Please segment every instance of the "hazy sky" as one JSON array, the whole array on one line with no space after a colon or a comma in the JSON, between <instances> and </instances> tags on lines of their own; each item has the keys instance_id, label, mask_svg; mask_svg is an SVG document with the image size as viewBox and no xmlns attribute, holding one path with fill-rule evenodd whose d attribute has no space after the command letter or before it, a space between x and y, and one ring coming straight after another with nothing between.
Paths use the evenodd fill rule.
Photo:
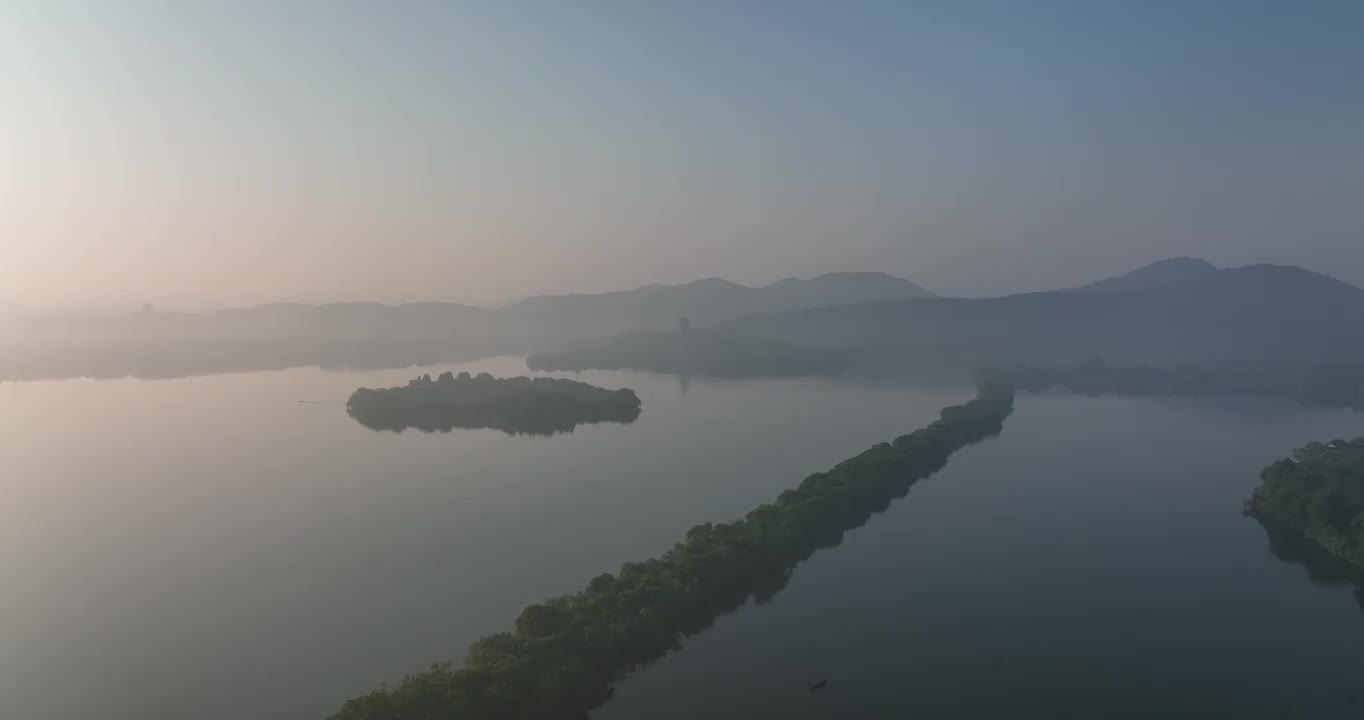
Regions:
<instances>
[{"instance_id":1,"label":"hazy sky","mask_svg":"<svg viewBox=\"0 0 1364 720\"><path fill-rule=\"evenodd\" d=\"M981 294L1067 285L1169 255L1201 255L1219 264L1294 262L1364 285L1364 2L1159 2L677 2L181 2L0 0L0 301L50 305L154 302L164 307L345 299L494 301L541 292L609 289L714 276L755 283L834 270L884 269L941 291Z\"/></svg>"}]
</instances>

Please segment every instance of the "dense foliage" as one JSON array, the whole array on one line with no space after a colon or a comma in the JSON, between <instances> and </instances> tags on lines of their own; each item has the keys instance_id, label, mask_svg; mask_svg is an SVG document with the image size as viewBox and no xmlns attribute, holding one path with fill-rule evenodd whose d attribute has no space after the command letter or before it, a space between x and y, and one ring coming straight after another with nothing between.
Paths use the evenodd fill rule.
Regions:
<instances>
[{"instance_id":1,"label":"dense foliage","mask_svg":"<svg viewBox=\"0 0 1364 720\"><path fill-rule=\"evenodd\" d=\"M1247 513L1298 532L1319 545L1332 555L1364 568L1364 437L1348 442L1338 440L1325 444L1314 442L1294 451L1293 456L1271 463L1261 474L1262 481L1247 504Z\"/></svg>"},{"instance_id":2,"label":"dense foliage","mask_svg":"<svg viewBox=\"0 0 1364 720\"><path fill-rule=\"evenodd\" d=\"M604 574L592 579L582 591L529 606L520 614L513 631L486 636L472 644L461 669L442 664L346 703L333 720L413 720L581 718L610 695L612 685L630 671L676 648L680 638L704 630L718 615L733 610L755 595L760 600L781 588L793 567L819 548L838 543L845 531L858 526L907 491L911 484L941 468L954 451L999 432L1013 405L1012 389L984 385L972 401L943 409L939 420L889 443L882 443L806 480L735 522L693 527L684 539L660 557L623 566L617 575Z\"/></svg>"},{"instance_id":3,"label":"dense foliage","mask_svg":"<svg viewBox=\"0 0 1364 720\"><path fill-rule=\"evenodd\" d=\"M715 331L670 333L641 331L530 356L526 362L532 370L555 371L576 371L590 369L625 369L723 378L786 377L837 374L847 367L851 356L837 349L780 342Z\"/></svg>"},{"instance_id":4,"label":"dense foliage","mask_svg":"<svg viewBox=\"0 0 1364 720\"><path fill-rule=\"evenodd\" d=\"M1188 365L1154 366L1127 364L1110 364L1092 357L1088 362L1069 366L1026 364L988 366L980 371L977 377L1011 385L1022 392L1061 388L1085 395L1109 394L1133 396L1171 395L1200 396L1268 396L1290 398L1306 405L1364 408L1364 365L1351 363L1321 364L1295 369L1211 368Z\"/></svg>"},{"instance_id":5,"label":"dense foliage","mask_svg":"<svg viewBox=\"0 0 1364 720\"><path fill-rule=\"evenodd\" d=\"M500 429L508 433L550 434L571 431L579 424L609 421L629 423L640 415L640 400L631 389L608 390L572 380L524 377L497 379L486 373L473 377L466 373L455 376L447 371L434 381L428 374L415 379L406 386L384 389L361 388L354 392L347 403L348 413L368 428L399 431L411 427L426 431L448 431L456 427Z\"/></svg>"}]
</instances>

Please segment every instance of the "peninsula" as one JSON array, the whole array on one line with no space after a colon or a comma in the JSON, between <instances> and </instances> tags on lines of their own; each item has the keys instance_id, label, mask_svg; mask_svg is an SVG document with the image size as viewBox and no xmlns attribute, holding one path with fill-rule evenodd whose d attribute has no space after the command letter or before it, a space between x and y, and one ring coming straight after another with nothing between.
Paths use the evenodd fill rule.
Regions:
<instances>
[{"instance_id":1,"label":"peninsula","mask_svg":"<svg viewBox=\"0 0 1364 720\"><path fill-rule=\"evenodd\" d=\"M1262 481L1246 504L1246 513L1260 520L1292 531L1318 545L1331 555L1364 569L1364 437L1350 441L1334 440L1328 443L1312 442L1294 451L1291 457L1275 461L1261 472Z\"/></svg>"}]
</instances>

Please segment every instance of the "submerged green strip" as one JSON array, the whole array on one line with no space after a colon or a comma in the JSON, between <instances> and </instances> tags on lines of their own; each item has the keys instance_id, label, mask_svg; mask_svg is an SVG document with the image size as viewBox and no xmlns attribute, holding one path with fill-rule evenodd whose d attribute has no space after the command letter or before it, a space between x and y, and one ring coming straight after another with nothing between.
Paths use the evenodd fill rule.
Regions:
<instances>
[{"instance_id":1,"label":"submerged green strip","mask_svg":"<svg viewBox=\"0 0 1364 720\"><path fill-rule=\"evenodd\" d=\"M623 566L618 575L604 574L592 579L583 591L529 606L518 617L514 631L492 634L473 643L461 669L442 664L346 703L333 720L415 720L580 718L610 697L612 685L633 670L677 648L680 638L703 631L719 616L740 607L752 595L761 601L783 587L792 569L819 548L837 544L845 531L861 525L918 481L941 468L955 450L998 433L1013 407L1013 389L986 384L970 402L942 409L939 420L889 443L882 443L809 478L735 522L693 527L683 540L660 557Z\"/></svg>"}]
</instances>

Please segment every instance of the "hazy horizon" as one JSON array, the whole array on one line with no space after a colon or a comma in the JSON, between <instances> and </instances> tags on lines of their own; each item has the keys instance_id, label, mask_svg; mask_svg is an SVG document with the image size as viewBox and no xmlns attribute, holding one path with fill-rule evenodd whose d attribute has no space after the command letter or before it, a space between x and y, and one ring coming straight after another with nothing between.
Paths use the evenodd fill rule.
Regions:
<instances>
[{"instance_id":1,"label":"hazy horizon","mask_svg":"<svg viewBox=\"0 0 1364 720\"><path fill-rule=\"evenodd\" d=\"M981 296L1067 287L1173 256L1199 256L1223 267L1265 262L1297 264L1364 286L1364 85L1364 7L1346 2L1099 8L1080 2L872 3L852 8L794 2L696 8L690 4L410 4L401 13L355 3L205 4L18 2L0 8L0 136L6 158L0 186L0 305L53 309L206 309L274 302L445 301L490 306L532 295L616 290L716 276L749 285L839 271L887 271L945 295Z\"/></svg>"},{"instance_id":2,"label":"hazy horizon","mask_svg":"<svg viewBox=\"0 0 1364 720\"><path fill-rule=\"evenodd\" d=\"M1364 315L1364 1L822 0L0 0L0 571L0 720L548 720L961 717L1364 718L1364 334L1352 319Z\"/></svg>"},{"instance_id":3,"label":"hazy horizon","mask_svg":"<svg viewBox=\"0 0 1364 720\"><path fill-rule=\"evenodd\" d=\"M909 278L876 270L854 271L832 271L804 277L787 276L769 281L744 282L718 276L700 277L673 283L646 283L636 286L553 293L538 293L513 297L501 302L465 302L436 299L392 300L388 301L361 297L354 297L305 301L265 301L257 303L227 304L220 305L198 304L159 306L153 303L127 304L94 304L86 306L48 306L13 303L0 306L0 314L13 311L21 316L49 317L96 318L151 312L166 313L203 314L240 309L278 305L320 306L342 304L381 304L393 306L427 304L448 304L495 310L510 307L524 300L540 297L628 293L654 286L677 287L699 282L718 280L752 288L766 288L783 281L795 280L806 281L824 276L841 274L886 275L911 281L939 298L979 299L1074 289L1097 281L1116 278L1164 261L1177 260L1207 261L1205 257L1173 256L1159 259L1109 275L1078 279L1072 284L1055 287L1023 289L996 294L988 293L955 293L941 292ZM1219 270L1231 270L1266 264L1257 262L1246 265L1222 266L1212 263ZM1307 271L1328 277L1336 277L1327 272L1321 272L1310 267L1302 267Z\"/></svg>"}]
</instances>

